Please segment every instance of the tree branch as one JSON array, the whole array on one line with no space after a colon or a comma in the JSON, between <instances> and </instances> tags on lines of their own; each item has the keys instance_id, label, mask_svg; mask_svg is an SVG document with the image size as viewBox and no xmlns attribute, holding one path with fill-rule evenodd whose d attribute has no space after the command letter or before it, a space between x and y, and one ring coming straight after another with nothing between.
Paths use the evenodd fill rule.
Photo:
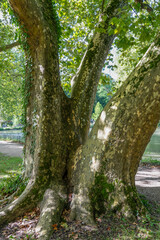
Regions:
<instances>
[{"instance_id":1,"label":"tree branch","mask_svg":"<svg viewBox=\"0 0 160 240\"><path fill-rule=\"evenodd\" d=\"M8 50L20 45L20 43L21 42L17 41L15 42L14 42L10 44L0 47L0 52Z\"/></svg>"},{"instance_id":2,"label":"tree branch","mask_svg":"<svg viewBox=\"0 0 160 240\"><path fill-rule=\"evenodd\" d=\"M85 54L82 60L78 70L76 74L72 80L72 104L74 112L77 117L77 121L79 121L80 134L83 142L86 138L88 136L88 132L92 110L93 105L98 83L100 78L101 72L108 54L111 46L116 35L108 35L108 28L110 21L113 17L119 17L118 8L122 8L126 3L126 1L116 0L111 0L108 4L101 16L98 28L97 28Z\"/></svg>"}]
</instances>

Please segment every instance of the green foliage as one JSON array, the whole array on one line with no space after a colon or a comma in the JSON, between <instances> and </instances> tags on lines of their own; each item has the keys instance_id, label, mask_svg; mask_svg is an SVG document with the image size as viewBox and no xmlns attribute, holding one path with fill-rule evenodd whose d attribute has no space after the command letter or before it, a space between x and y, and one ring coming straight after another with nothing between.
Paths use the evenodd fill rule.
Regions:
<instances>
[{"instance_id":1,"label":"green foliage","mask_svg":"<svg viewBox=\"0 0 160 240\"><path fill-rule=\"evenodd\" d=\"M86 0L64 0L60 1L56 0L51 2L53 3L53 13L57 12L57 14L53 14L56 18L59 41L59 51L61 78L62 86L68 94L71 90L70 81L75 74L80 64L82 58L90 40L93 36L94 32L98 30L98 23L102 8L104 10L108 3L108 1L104 1L104 6L102 7L102 0L94 0L90 1ZM147 3L152 7L153 11L149 13L146 9L141 9L139 5L135 4L135 0L130 0L128 5L121 9L119 9L120 16L114 17L110 20L110 24L108 28L108 33L118 35L114 43L114 44L119 51L118 72L120 76L118 80L121 83L125 76L127 76L142 56L149 45L155 37L160 27L160 3L158 2L149 0ZM0 73L2 77L0 79L0 102L1 114L4 118L13 117L14 114L19 118L21 118L23 110L22 103L26 93L21 91L24 86L25 67L24 52L20 47L12 50L8 50L0 53ZM3 17L0 22L0 29L1 33L0 40L0 46L4 46L19 39L23 44L23 42L20 29L17 24L17 20L9 6L8 1L4 0L1 3L1 16L3 12ZM115 63L113 63L114 56L110 53L107 58L103 71L104 72L106 68L115 69ZM100 85L106 86L106 82L109 82L109 86L113 87L112 80L108 80L108 76L102 74L100 81ZM103 107L110 97L106 97L107 101L103 99L102 103L98 97L95 102L95 106L99 101ZM102 29L102 32L106 31L106 29ZM113 90L116 90L115 85Z\"/></svg>"},{"instance_id":2,"label":"green foliage","mask_svg":"<svg viewBox=\"0 0 160 240\"><path fill-rule=\"evenodd\" d=\"M62 1L55 1L62 31L60 49L60 63L62 84L66 91L70 91L70 81L76 72L88 44L95 30L97 32L98 21L102 7L102 1L86 1L77 0L70 1L64 0ZM149 13L144 9L141 9L136 5L134 0L130 0L128 5L123 9L119 9L120 17L113 17L110 22L110 25L108 29L109 34L118 34L114 44L120 51L119 55L124 54L120 59L122 65L124 63L132 65L128 69L128 74L130 72L144 53L149 45L155 37L156 33L159 31L160 11L160 4L152 1L148 1L148 4L153 8L153 12ZM113 69L115 65L113 62L113 56L111 53L106 60L105 67ZM107 7L108 1L105 1L105 5L103 8ZM103 80L99 82L103 85ZM143 48L141 47L143 42ZM132 56L132 50L134 53ZM126 66L125 70L127 70Z\"/></svg>"},{"instance_id":3,"label":"green foliage","mask_svg":"<svg viewBox=\"0 0 160 240\"><path fill-rule=\"evenodd\" d=\"M19 189L17 194L19 195L19 194L23 192L26 186L27 181L23 181L23 177L22 174L18 174L14 173L16 174L10 174L9 178L7 178L4 182L3 180L0 184L0 198L2 198L12 194L13 193L18 189Z\"/></svg>"},{"instance_id":4,"label":"green foliage","mask_svg":"<svg viewBox=\"0 0 160 240\"><path fill-rule=\"evenodd\" d=\"M110 193L114 191L114 185L110 183L108 183L106 176L102 175L97 175L95 178L95 182L90 192L90 194L91 204L95 215L99 215L106 212L105 202L106 204Z\"/></svg>"},{"instance_id":5,"label":"green foliage","mask_svg":"<svg viewBox=\"0 0 160 240\"><path fill-rule=\"evenodd\" d=\"M96 106L97 102L101 102L99 103L101 104L103 108L111 98L111 97L113 94L115 90L115 84L114 80L110 77L106 75L102 74L101 78L100 79L100 83L97 89L96 98L95 97L94 107Z\"/></svg>"},{"instance_id":6,"label":"green foliage","mask_svg":"<svg viewBox=\"0 0 160 240\"><path fill-rule=\"evenodd\" d=\"M24 180L22 174L22 159L17 157L9 157L1 155L0 156L0 179L1 177L0 186L0 199L9 195L13 193L18 189L19 189L17 194L20 194L24 189L27 183L27 180Z\"/></svg>"},{"instance_id":7,"label":"green foliage","mask_svg":"<svg viewBox=\"0 0 160 240\"><path fill-rule=\"evenodd\" d=\"M75 74L83 56L86 49L89 41L93 35L93 31L98 22L99 15L99 11L101 6L101 1L94 0L90 1L86 0L75 0L69 1L65 0L59 1L56 0L55 3L60 21L61 29L60 47L59 51L60 57L60 65L62 85L66 91L71 91L70 83L72 78Z\"/></svg>"},{"instance_id":8,"label":"green foliage","mask_svg":"<svg viewBox=\"0 0 160 240\"><path fill-rule=\"evenodd\" d=\"M5 120L13 119L14 116L19 119L21 119L23 110L22 106L23 104L22 87L22 83L24 80L24 53L21 47L16 47L16 48L0 52L0 116ZM18 36L17 33L19 31L17 26L10 22L9 17L5 11L4 8L6 9L6 5L3 5L3 14L1 11L0 28L0 46L4 46L8 44L12 43L16 41Z\"/></svg>"},{"instance_id":9,"label":"green foliage","mask_svg":"<svg viewBox=\"0 0 160 240\"><path fill-rule=\"evenodd\" d=\"M143 207L142 202L141 202L137 192L136 187L129 186L125 186L124 188L124 192L127 198L127 202L135 218L136 216L136 219L139 215L142 216L146 214L146 209ZM127 207L128 209L128 206Z\"/></svg>"},{"instance_id":10,"label":"green foliage","mask_svg":"<svg viewBox=\"0 0 160 240\"><path fill-rule=\"evenodd\" d=\"M141 164L146 165L147 165L154 166L152 165L156 166L160 166L160 160L156 160L151 158L153 157L149 157L147 158L143 158L141 162Z\"/></svg>"},{"instance_id":11,"label":"green foliage","mask_svg":"<svg viewBox=\"0 0 160 240\"><path fill-rule=\"evenodd\" d=\"M145 9L143 9L132 0L130 0L130 4L124 11L124 12L118 22L115 18L111 22L116 28L118 35L115 41L115 45L117 49L118 58L117 65L118 69L116 71L119 76L118 80L119 84L118 83L117 88L125 79L131 72L142 57L152 42L155 38L155 36L159 33L160 27L160 2L151 0L146 2L154 10L151 12L149 12Z\"/></svg>"}]
</instances>

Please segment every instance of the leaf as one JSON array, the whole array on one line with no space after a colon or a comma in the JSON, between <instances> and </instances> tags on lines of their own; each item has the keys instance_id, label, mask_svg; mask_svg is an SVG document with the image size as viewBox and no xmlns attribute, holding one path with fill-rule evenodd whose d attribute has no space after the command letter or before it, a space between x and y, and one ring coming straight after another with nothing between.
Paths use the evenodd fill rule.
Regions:
<instances>
[{"instance_id":1,"label":"leaf","mask_svg":"<svg viewBox=\"0 0 160 240\"><path fill-rule=\"evenodd\" d=\"M53 224L55 225L52 225L53 228L56 232L58 230L57 225L58 227L58 224Z\"/></svg>"},{"instance_id":2,"label":"leaf","mask_svg":"<svg viewBox=\"0 0 160 240\"><path fill-rule=\"evenodd\" d=\"M114 32L114 34L118 34L119 30L117 29L115 29Z\"/></svg>"}]
</instances>

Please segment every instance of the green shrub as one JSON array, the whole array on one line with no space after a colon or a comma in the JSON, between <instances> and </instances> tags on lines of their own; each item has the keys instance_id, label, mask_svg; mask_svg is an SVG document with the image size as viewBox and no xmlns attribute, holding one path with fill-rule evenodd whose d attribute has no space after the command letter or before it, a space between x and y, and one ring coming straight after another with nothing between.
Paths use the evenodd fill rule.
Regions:
<instances>
[{"instance_id":1,"label":"green shrub","mask_svg":"<svg viewBox=\"0 0 160 240\"><path fill-rule=\"evenodd\" d=\"M12 194L18 189L19 189L17 194L19 195L19 194L23 192L26 186L27 182L27 180L24 181L23 178L22 174L15 173L13 174L14 173L10 174L9 178L6 178L6 180L1 182L0 185L0 198L3 198L8 196Z\"/></svg>"}]
</instances>

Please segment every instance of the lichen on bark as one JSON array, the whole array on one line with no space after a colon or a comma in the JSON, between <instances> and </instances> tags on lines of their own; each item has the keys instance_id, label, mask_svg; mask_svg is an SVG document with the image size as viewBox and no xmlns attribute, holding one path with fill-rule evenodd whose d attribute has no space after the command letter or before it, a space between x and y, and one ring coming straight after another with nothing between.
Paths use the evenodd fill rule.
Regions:
<instances>
[{"instance_id":1,"label":"lichen on bark","mask_svg":"<svg viewBox=\"0 0 160 240\"><path fill-rule=\"evenodd\" d=\"M52 223L58 222L68 197L72 194L71 209L71 219L79 219L84 222L93 224L97 215L111 210L127 216L136 215L140 212L141 204L135 188L134 180L138 165L144 150L160 118L160 114L157 110L160 106L160 63L159 54L160 48L159 35L139 64L106 106L97 120L88 138L88 131L92 107L99 78L105 60L115 36L109 36L107 31L100 33L96 31L75 77L75 82L70 99L66 97L62 89L60 81L56 15L53 19L52 1L32 0L8 0L18 17L21 24L23 23L26 30L28 43L32 60L32 86L30 92L27 116L28 120L28 131L30 135L26 141L26 157L33 166L29 172L30 180L25 190L18 199L1 211L0 216L0 223L5 223L12 220L26 211L29 211L43 199L40 218L37 228L39 239L48 239L52 228ZM112 0L103 12L107 16L103 25L107 28L110 20L116 13L118 8L123 6L127 1ZM34 150L31 155L32 146Z\"/></svg>"}]
</instances>

